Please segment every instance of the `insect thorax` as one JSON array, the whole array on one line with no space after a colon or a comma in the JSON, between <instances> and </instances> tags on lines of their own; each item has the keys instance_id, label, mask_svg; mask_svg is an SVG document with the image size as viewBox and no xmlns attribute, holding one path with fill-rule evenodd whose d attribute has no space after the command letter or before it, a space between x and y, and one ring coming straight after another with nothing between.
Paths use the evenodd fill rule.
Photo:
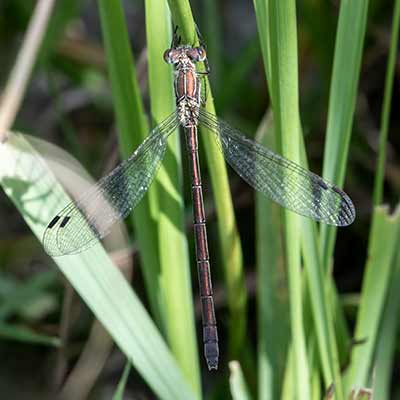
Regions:
<instances>
[{"instance_id":1,"label":"insect thorax","mask_svg":"<svg viewBox=\"0 0 400 400\"><path fill-rule=\"evenodd\" d=\"M191 127L198 124L199 110L201 103L201 86L200 81L196 73L194 64L189 62L190 63L183 63L177 66L175 81L175 91L177 102L177 110L180 124L184 127Z\"/></svg>"}]
</instances>

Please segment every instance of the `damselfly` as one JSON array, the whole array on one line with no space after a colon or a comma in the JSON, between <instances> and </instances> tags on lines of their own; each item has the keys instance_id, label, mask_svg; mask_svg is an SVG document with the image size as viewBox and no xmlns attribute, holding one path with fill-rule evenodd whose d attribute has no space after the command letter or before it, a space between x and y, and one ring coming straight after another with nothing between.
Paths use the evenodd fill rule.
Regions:
<instances>
[{"instance_id":1,"label":"damselfly","mask_svg":"<svg viewBox=\"0 0 400 400\"><path fill-rule=\"evenodd\" d=\"M196 47L182 44L175 30L171 46L164 54L164 60L175 67L175 82L176 110L161 123L153 129L148 137L128 159L124 161L85 193L76 201L70 203L55 216L45 230L43 241L46 252L53 256L79 253L88 248L108 234L112 225L118 220L125 218L140 201L148 189L165 154L168 136L180 125L185 133L190 166L194 221L194 231L202 313L204 350L209 369L216 369L218 365L219 350L210 271L209 257L198 152L198 126L202 125L214 134L226 161L248 184L282 206L299 214L331 225L344 226L351 224L355 217L355 210L351 200L342 190L313 173L273 152L256 142L245 137L241 132L202 108L201 83L202 74L207 74L209 70L204 43ZM207 71L202 72L196 71L196 65L203 61Z\"/></svg>"}]
</instances>

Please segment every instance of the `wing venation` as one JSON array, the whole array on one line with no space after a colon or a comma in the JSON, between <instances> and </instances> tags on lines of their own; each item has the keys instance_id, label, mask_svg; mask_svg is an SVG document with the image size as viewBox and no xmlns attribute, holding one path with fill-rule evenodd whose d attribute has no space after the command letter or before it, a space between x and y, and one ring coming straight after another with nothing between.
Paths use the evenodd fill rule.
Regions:
<instances>
[{"instance_id":1,"label":"wing venation","mask_svg":"<svg viewBox=\"0 0 400 400\"><path fill-rule=\"evenodd\" d=\"M254 188L286 208L299 214L331 225L344 226L351 224L355 217L355 211L353 203L346 193L334 185L297 164L275 153L258 143L245 137L239 130L233 128L228 124L202 109L200 113L200 123L215 133L221 149L228 164L248 183Z\"/></svg>"},{"instance_id":2,"label":"wing venation","mask_svg":"<svg viewBox=\"0 0 400 400\"><path fill-rule=\"evenodd\" d=\"M113 224L118 220L124 219L140 201L150 186L166 150L167 138L178 127L178 119L176 113L173 113L162 123L153 129L151 133L129 158L121 163L107 175L86 191L80 198L70 203L56 215L46 228L43 239L45 250L49 255L55 256L78 253L92 246L97 240L102 238L108 234Z\"/></svg>"}]
</instances>

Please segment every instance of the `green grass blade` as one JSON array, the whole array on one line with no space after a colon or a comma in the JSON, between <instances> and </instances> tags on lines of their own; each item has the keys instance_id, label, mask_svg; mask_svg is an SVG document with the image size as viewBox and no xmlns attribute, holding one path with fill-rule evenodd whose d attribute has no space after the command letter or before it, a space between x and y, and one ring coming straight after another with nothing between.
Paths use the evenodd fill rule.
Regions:
<instances>
[{"instance_id":1,"label":"green grass blade","mask_svg":"<svg viewBox=\"0 0 400 400\"><path fill-rule=\"evenodd\" d=\"M300 156L299 148L300 142L300 125L298 89L296 10L294 1L288 1L270 0L268 5L269 19L271 64L272 102L273 106L275 127L277 134L281 139L283 156L298 162ZM291 330L293 345L293 354L296 395L299 399L310 399L310 379L306 352L303 322L302 291L302 277L300 261L300 238L299 234L300 220L298 216L286 210L285 215L285 238L288 273Z\"/></svg>"},{"instance_id":2,"label":"green grass blade","mask_svg":"<svg viewBox=\"0 0 400 400\"><path fill-rule=\"evenodd\" d=\"M377 206L374 211L371 231L371 240L369 248L368 257L364 278L354 337L359 340L362 339L367 339L365 343L359 346L355 346L352 352L350 368L347 378L348 393L352 387L368 387L370 382L370 373L374 363L373 358L376 348L377 339L380 334L379 329L387 293L388 287L392 273L392 263L398 242L400 222L400 207L397 208L393 216L389 215L387 207Z\"/></svg>"},{"instance_id":3,"label":"green grass blade","mask_svg":"<svg viewBox=\"0 0 400 400\"><path fill-rule=\"evenodd\" d=\"M392 31L390 47L387 66L385 85L383 104L382 110L378 157L375 177L373 199L375 207L376 206L382 203L383 191L384 170L386 155L386 149L388 133L389 121L392 95L394 78L395 67L398 45L398 41L400 22L400 0L396 0L394 9Z\"/></svg>"},{"instance_id":4,"label":"green grass blade","mask_svg":"<svg viewBox=\"0 0 400 400\"><path fill-rule=\"evenodd\" d=\"M332 314L331 286L332 282L326 278L322 270L320 259L315 222L308 220L304 220L302 230L302 251L307 281L307 286L305 286L305 297L304 318L305 330L310 333L308 337L311 343L317 339L318 351L316 354L319 357L318 364L314 362L313 367L313 373L318 366L318 374L322 375L324 379L324 385L325 391L334 384L336 399L342 399L344 395L341 371L341 367L348 361L347 353L341 354L336 341L341 331L336 326L342 323L342 314ZM346 340L343 344L343 349L350 349L350 341Z\"/></svg>"},{"instance_id":5,"label":"green grass blade","mask_svg":"<svg viewBox=\"0 0 400 400\"><path fill-rule=\"evenodd\" d=\"M336 398L343 399L343 393L341 373L335 334L333 316L331 312L327 286L328 281L325 276L322 267L318 244L318 238L316 225L313 221L305 220L302 223L302 250L309 291L309 295L308 299L312 308L313 320L313 325L311 325L315 331L318 347L318 354L326 388L334 382Z\"/></svg>"},{"instance_id":6,"label":"green grass blade","mask_svg":"<svg viewBox=\"0 0 400 400\"><path fill-rule=\"evenodd\" d=\"M54 260L62 272L128 358L156 395L163 399L194 399L199 397L194 395L148 314L116 266L111 262L100 243L87 251L78 255L59 257ZM5 192L14 203L29 226L36 236L41 239L46 226L63 204L67 204L70 200L65 193L48 168L45 162L22 136L10 132L7 142L0 145L0 182Z\"/></svg>"},{"instance_id":7,"label":"green grass blade","mask_svg":"<svg viewBox=\"0 0 400 400\"><path fill-rule=\"evenodd\" d=\"M260 42L265 70L271 98L273 97L272 91L271 72L271 60L270 33L268 28L269 24L269 15L268 0L253 0L257 22L258 29Z\"/></svg>"},{"instance_id":8,"label":"green grass blade","mask_svg":"<svg viewBox=\"0 0 400 400\"><path fill-rule=\"evenodd\" d=\"M279 399L283 380L283 361L287 350L288 338L287 332L288 322L287 304L281 300L282 296L283 267L282 263L283 255L283 246L280 233L280 211L278 206L257 191L256 196L256 239L257 261L257 310L258 332L258 346L257 350L258 362L258 398L268 400ZM261 124L255 139L274 150L272 115L267 114Z\"/></svg>"},{"instance_id":9,"label":"green grass blade","mask_svg":"<svg viewBox=\"0 0 400 400\"><path fill-rule=\"evenodd\" d=\"M382 318L381 327L379 334L377 338L374 383L374 394L377 399L388 400L391 398L391 389L390 385L393 375L394 360L396 353L396 341L398 334L399 320L395 317L399 315L400 307L400 251L397 249L396 259L394 265L394 269L388 291L387 300Z\"/></svg>"},{"instance_id":10,"label":"green grass blade","mask_svg":"<svg viewBox=\"0 0 400 400\"><path fill-rule=\"evenodd\" d=\"M124 396L124 392L131 368L131 362L127 361L124 368L123 373L117 387L117 389L113 396L113 400L123 400Z\"/></svg>"},{"instance_id":11,"label":"green grass blade","mask_svg":"<svg viewBox=\"0 0 400 400\"><path fill-rule=\"evenodd\" d=\"M398 320L392 316L399 314L400 294L399 289L400 279L400 259L399 252L397 249L397 255L391 280L387 293L387 299L385 308L380 325L380 332L377 336L374 384L374 394L376 398L383 399L390 399L390 383L392 375L393 362L395 350L396 333L398 328ZM387 66L381 121L378 157L374 184L373 201L376 207L382 202L383 194L384 173L389 122L394 76L396 58L400 23L400 1L396 0L394 7L391 40ZM370 235L370 246L372 246L372 229Z\"/></svg>"},{"instance_id":12,"label":"green grass blade","mask_svg":"<svg viewBox=\"0 0 400 400\"><path fill-rule=\"evenodd\" d=\"M230 336L229 340L231 357L237 358L243 354L243 345L245 340L247 295L244 279L241 244L237 229L224 158L214 138L214 134L202 128L200 138L204 148L212 185L218 218L218 231L226 283L230 316ZM170 7L174 23L179 26L183 41L189 43L197 42L194 23L188 0L169 0ZM206 80L208 92L206 107L207 111L215 114L215 110L211 91L207 78ZM214 264L211 259L211 266ZM212 60L210 60L212 68Z\"/></svg>"},{"instance_id":13,"label":"green grass blade","mask_svg":"<svg viewBox=\"0 0 400 400\"><path fill-rule=\"evenodd\" d=\"M318 347L319 362L322 368L322 372L326 388L333 384L335 385L335 395L338 400L343 398L343 391L337 342L336 341L335 323L341 322L340 318L342 314L338 314L335 322L332 312L330 296L332 282L329 276L327 280L322 267L317 228L315 222L306 218L302 220L302 240L301 240L303 260L306 272L308 289L307 305L311 306L313 321L310 325L315 331ZM302 142L302 155L303 165L307 167L308 165L306 158L304 142ZM307 317L307 312L308 308L305 308L305 320Z\"/></svg>"},{"instance_id":14,"label":"green grass blade","mask_svg":"<svg viewBox=\"0 0 400 400\"><path fill-rule=\"evenodd\" d=\"M31 344L37 344L56 347L60 346L61 342L59 338L46 335L38 333L27 327L17 325L0 322L0 337L4 340L11 340L18 341Z\"/></svg>"},{"instance_id":15,"label":"green grass blade","mask_svg":"<svg viewBox=\"0 0 400 400\"><path fill-rule=\"evenodd\" d=\"M293 354L292 345L290 344L288 348L285 367L284 375L283 379L282 392L280 399L283 400L289 399L296 398L296 386L294 370L295 367L293 359Z\"/></svg>"},{"instance_id":16,"label":"green grass blade","mask_svg":"<svg viewBox=\"0 0 400 400\"><path fill-rule=\"evenodd\" d=\"M341 5L336 40L332 78L331 83L328 115L327 138L325 145L323 171L323 176L341 186L343 184L355 105L356 96L366 25L368 1L341 2ZM336 233L336 228L322 224L320 232L321 262L324 271L329 271ZM334 349L334 343L330 342L334 363L334 372L337 371L336 359ZM341 310L335 301L335 310L337 318L342 321ZM342 329L338 343L345 343L347 334ZM336 295L334 285L329 283L329 290L335 298ZM352 36L352 40L347 39Z\"/></svg>"},{"instance_id":17,"label":"green grass blade","mask_svg":"<svg viewBox=\"0 0 400 400\"><path fill-rule=\"evenodd\" d=\"M184 209L182 189L182 167L180 143L180 138L177 131L169 140L166 153L156 181L159 201L159 242L162 286L164 302L164 322L169 344L181 367L187 379L192 385L193 389L200 395L201 391L198 354L196 343L196 336L188 246L185 234L184 223ZM171 20L167 3L163 0L146 0L146 19L151 113L153 124L158 124L175 109L172 68L163 61L163 53L171 44Z\"/></svg>"},{"instance_id":18,"label":"green grass blade","mask_svg":"<svg viewBox=\"0 0 400 400\"><path fill-rule=\"evenodd\" d=\"M240 365L237 361L232 361L229 363L230 371L230 376L229 380L231 393L233 400L249 400L251 399Z\"/></svg>"},{"instance_id":19,"label":"green grass blade","mask_svg":"<svg viewBox=\"0 0 400 400\"><path fill-rule=\"evenodd\" d=\"M321 382L321 378L319 366L319 359L317 349L317 344L314 336L310 335L307 345L308 357L310 369L311 383L310 382L311 390L310 388L311 394L311 399L319 400L323 398L321 394L321 389L322 387Z\"/></svg>"},{"instance_id":20,"label":"green grass blade","mask_svg":"<svg viewBox=\"0 0 400 400\"><path fill-rule=\"evenodd\" d=\"M311 386L312 396L312 400L319 400L323 398L321 394L321 383L319 371L316 367L312 369Z\"/></svg>"},{"instance_id":21,"label":"green grass blade","mask_svg":"<svg viewBox=\"0 0 400 400\"><path fill-rule=\"evenodd\" d=\"M108 69L112 92L120 143L120 149L123 157L127 158L148 134L148 126L146 122L138 86L133 58L131 53L128 35L121 2L117 0L108 1L100 0L98 2L100 12L101 26L105 45ZM143 264L143 272L151 309L158 323L162 328L162 306L161 291L159 283L159 253L157 223L157 196L156 189L153 184L147 194L137 206L132 216L136 230L136 237L139 243L140 253Z\"/></svg>"},{"instance_id":22,"label":"green grass blade","mask_svg":"<svg viewBox=\"0 0 400 400\"><path fill-rule=\"evenodd\" d=\"M351 1L341 1L336 40L333 70L330 91L327 131L324 153L323 176L330 181L342 186L344 181L356 99L367 18L369 0L355 0ZM321 234L322 264L325 270L328 270L333 251L336 232L336 227L321 224Z\"/></svg>"},{"instance_id":23,"label":"green grass blade","mask_svg":"<svg viewBox=\"0 0 400 400\"><path fill-rule=\"evenodd\" d=\"M312 294L308 298L311 302L314 323L318 342L320 359L326 386L330 385L334 381L337 387L337 393L341 399L341 385L340 370L335 339L335 333L333 327L333 323L326 291L325 286L325 279L322 273L321 260L319 253L319 246L315 223L307 219L302 219L302 251L304 259L304 263L307 273L308 285ZM269 87L273 89L273 82L271 82L271 72L270 57L268 53L269 34L265 31L267 26L264 1L255 1L256 13L260 38L262 45L263 56L267 79L269 83ZM300 142L302 153L305 153L304 148L304 143ZM304 154L303 159L303 165L306 165L306 157Z\"/></svg>"}]
</instances>

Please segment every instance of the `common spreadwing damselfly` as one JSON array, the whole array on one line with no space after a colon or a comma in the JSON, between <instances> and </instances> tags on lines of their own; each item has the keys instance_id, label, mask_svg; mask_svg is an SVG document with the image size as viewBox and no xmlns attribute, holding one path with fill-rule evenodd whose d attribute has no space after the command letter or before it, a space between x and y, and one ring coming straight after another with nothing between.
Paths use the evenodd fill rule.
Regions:
<instances>
[{"instance_id":1,"label":"common spreadwing damselfly","mask_svg":"<svg viewBox=\"0 0 400 400\"><path fill-rule=\"evenodd\" d=\"M209 370L218 367L219 349L211 279L205 215L198 152L198 126L202 125L214 134L227 163L251 186L282 206L296 213L330 225L343 226L351 224L355 217L355 209L348 195L339 188L293 162L277 154L248 138L239 131L207 111L202 107L204 100L201 94L202 75L210 72L204 44L197 46L183 45L175 30L171 46L164 54L165 61L175 67L175 80L176 110L150 132L147 138L128 159L124 161L77 199L66 206L53 218L46 228L43 239L45 250L49 255L57 256L82 252L107 235L115 222L126 217L143 197L151 184L166 150L168 138L180 125L185 133L191 176L191 185L194 221L194 232L202 314L204 351ZM207 71L202 72L196 71L196 65L203 61Z\"/></svg>"}]
</instances>

